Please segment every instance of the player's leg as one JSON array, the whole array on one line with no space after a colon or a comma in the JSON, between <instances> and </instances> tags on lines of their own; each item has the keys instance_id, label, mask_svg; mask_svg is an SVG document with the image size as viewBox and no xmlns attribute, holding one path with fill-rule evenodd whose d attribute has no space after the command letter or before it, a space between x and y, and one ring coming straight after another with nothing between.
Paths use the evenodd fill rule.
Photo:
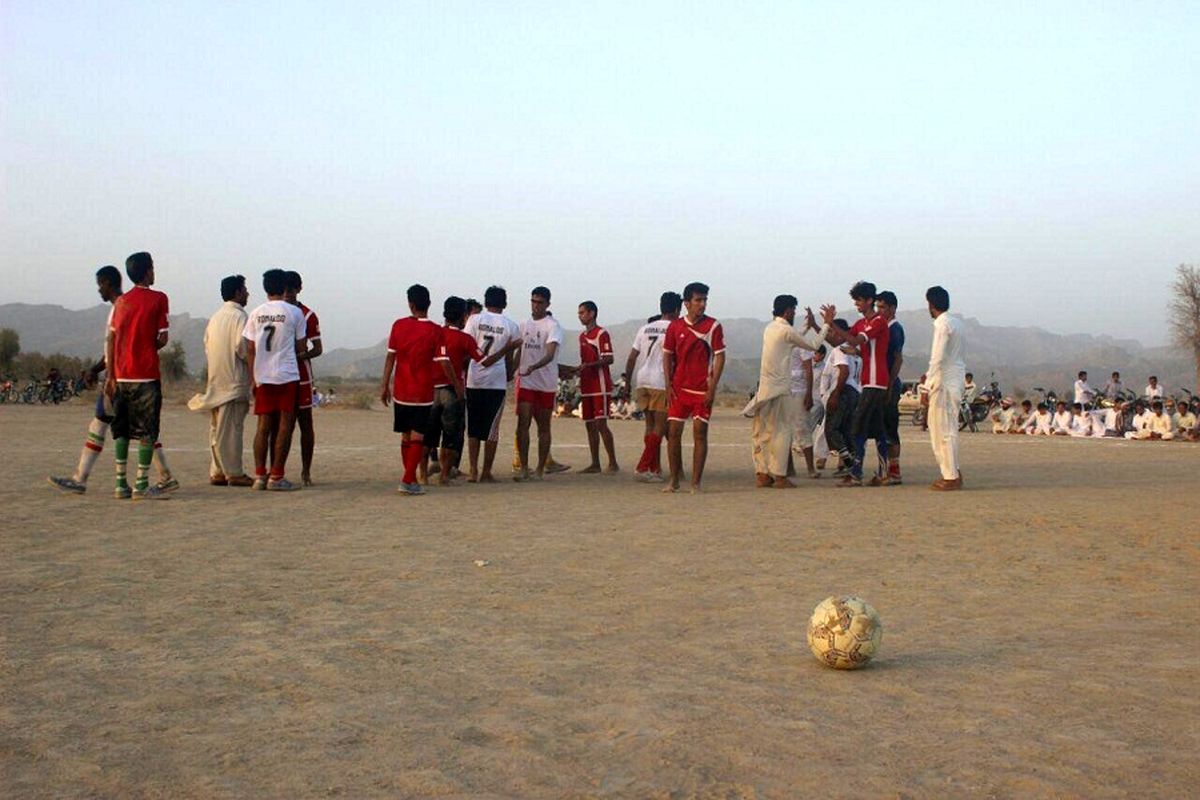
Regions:
<instances>
[{"instance_id":1,"label":"player's leg","mask_svg":"<svg viewBox=\"0 0 1200 800\"><path fill-rule=\"evenodd\" d=\"M699 415L695 415L692 422L693 442L694 449L693 454L693 471L691 483L691 491L698 494L701 490L701 482L707 458L708 434L709 423L706 419L702 419Z\"/></svg>"},{"instance_id":2,"label":"player's leg","mask_svg":"<svg viewBox=\"0 0 1200 800\"><path fill-rule=\"evenodd\" d=\"M673 492L678 490L682 474L682 448L681 441L685 419L669 419L668 425L667 449L669 473L668 483L663 492Z\"/></svg>"},{"instance_id":3,"label":"player's leg","mask_svg":"<svg viewBox=\"0 0 1200 800\"><path fill-rule=\"evenodd\" d=\"M600 419L598 422L598 429L601 440L604 446L607 458L607 465L605 469L606 473L615 473L619 471L619 467L616 459L614 438L607 419ZM609 399L604 398L606 408Z\"/></svg>"},{"instance_id":4,"label":"player's leg","mask_svg":"<svg viewBox=\"0 0 1200 800\"><path fill-rule=\"evenodd\" d=\"M500 423L505 404L506 394L505 390L487 390L487 398L485 418L490 420L485 435L480 437L483 441L483 466L479 477L480 482L494 482L493 469L499 439Z\"/></svg>"},{"instance_id":5,"label":"player's leg","mask_svg":"<svg viewBox=\"0 0 1200 800\"><path fill-rule=\"evenodd\" d=\"M315 436L313 422L313 411L311 407L297 409L296 423L300 433L302 464L301 481L304 486L312 486L311 471L315 446Z\"/></svg>"},{"instance_id":6,"label":"player's leg","mask_svg":"<svg viewBox=\"0 0 1200 800\"><path fill-rule=\"evenodd\" d=\"M538 429L538 463L536 473L538 477L543 476L550 456L551 440L551 422L553 411L552 401L548 408L543 404L534 407L533 415Z\"/></svg>"},{"instance_id":7,"label":"player's leg","mask_svg":"<svg viewBox=\"0 0 1200 800\"><path fill-rule=\"evenodd\" d=\"M261 401L256 401L256 409L257 425L253 448L255 464L255 489L265 489L268 478L268 454L271 444L272 432L278 425L277 413L268 411L261 407Z\"/></svg>"},{"instance_id":8,"label":"player's leg","mask_svg":"<svg viewBox=\"0 0 1200 800\"><path fill-rule=\"evenodd\" d=\"M55 487L65 492L83 494L86 490L87 481L96 462L103 450L106 437L111 426L112 419L105 407L105 399L102 392L97 399L96 412L89 424L76 469L69 478L51 476L47 479Z\"/></svg>"},{"instance_id":9,"label":"player's leg","mask_svg":"<svg viewBox=\"0 0 1200 800\"><path fill-rule=\"evenodd\" d=\"M530 473L529 464L530 429L534 411L532 402L519 400L517 404L517 417L516 440L518 467L515 478L519 480L528 479Z\"/></svg>"},{"instance_id":10,"label":"player's leg","mask_svg":"<svg viewBox=\"0 0 1200 800\"><path fill-rule=\"evenodd\" d=\"M114 442L114 455L116 476L114 496L119 499L128 499L131 495L131 490L127 481L127 466L129 447L129 405L126 401L125 394L125 389L128 384L118 383L114 400L114 420L112 424L112 434Z\"/></svg>"},{"instance_id":11,"label":"player's leg","mask_svg":"<svg viewBox=\"0 0 1200 800\"><path fill-rule=\"evenodd\" d=\"M885 431L887 436L889 449L888 454L888 476L891 483L896 484L902 483L900 465L901 445L899 433L899 391L892 390L885 412Z\"/></svg>"},{"instance_id":12,"label":"player's leg","mask_svg":"<svg viewBox=\"0 0 1200 800\"><path fill-rule=\"evenodd\" d=\"M296 418L294 410L281 410L278 414L277 424L275 431L272 466L270 471L268 488L271 488L271 483L277 484L285 480L286 464L290 449L295 428Z\"/></svg>"},{"instance_id":13,"label":"player's leg","mask_svg":"<svg viewBox=\"0 0 1200 800\"><path fill-rule=\"evenodd\" d=\"M752 457L755 474L755 484L757 488L764 488L770 486L772 481L768 471L768 454L770 443L770 432L768 424L768 407L764 405L758 408L752 420L751 436L752 450Z\"/></svg>"},{"instance_id":14,"label":"player's leg","mask_svg":"<svg viewBox=\"0 0 1200 800\"><path fill-rule=\"evenodd\" d=\"M592 397L583 397L581 401L581 409L585 427L591 460L589 466L581 471L585 474L595 474L601 471L599 452L600 446L599 421L596 401L600 398Z\"/></svg>"},{"instance_id":15,"label":"player's leg","mask_svg":"<svg viewBox=\"0 0 1200 800\"><path fill-rule=\"evenodd\" d=\"M168 497L167 490L149 484L149 471L154 457L155 445L159 438L162 396L160 383L156 381L137 384L131 400L130 430L131 438L136 436L138 440L137 457L137 470L132 499L164 499Z\"/></svg>"},{"instance_id":16,"label":"player's leg","mask_svg":"<svg viewBox=\"0 0 1200 800\"><path fill-rule=\"evenodd\" d=\"M216 486L226 486L229 479L225 473L225 467L222 462L221 443L221 437L223 418L226 413L226 406L220 406L210 410L210 484Z\"/></svg>"}]
</instances>

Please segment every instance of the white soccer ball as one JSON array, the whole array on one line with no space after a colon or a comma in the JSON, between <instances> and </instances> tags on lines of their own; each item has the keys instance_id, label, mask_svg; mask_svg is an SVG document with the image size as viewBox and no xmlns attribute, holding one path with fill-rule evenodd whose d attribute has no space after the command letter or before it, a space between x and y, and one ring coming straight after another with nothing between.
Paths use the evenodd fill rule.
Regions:
<instances>
[{"instance_id":1,"label":"white soccer ball","mask_svg":"<svg viewBox=\"0 0 1200 800\"><path fill-rule=\"evenodd\" d=\"M815 657L824 664L836 669L857 669L867 664L878 651L882 637L882 624L877 612L870 604L858 597L848 596L839 597L830 596L817 605L810 619L807 635L808 644Z\"/></svg>"}]
</instances>

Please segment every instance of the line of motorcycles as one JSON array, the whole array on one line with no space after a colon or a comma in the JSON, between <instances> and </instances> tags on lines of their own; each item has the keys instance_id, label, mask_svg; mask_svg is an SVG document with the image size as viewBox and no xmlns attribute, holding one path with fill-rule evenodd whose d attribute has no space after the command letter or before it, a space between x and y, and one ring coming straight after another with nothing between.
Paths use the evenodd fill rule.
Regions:
<instances>
[{"instance_id":1,"label":"line of motorcycles","mask_svg":"<svg viewBox=\"0 0 1200 800\"><path fill-rule=\"evenodd\" d=\"M49 403L58 404L81 394L86 389L81 380L72 381L61 379L52 381L48 380L31 379L22 387L15 380L6 379L0 383L0 403L44 404Z\"/></svg>"}]
</instances>

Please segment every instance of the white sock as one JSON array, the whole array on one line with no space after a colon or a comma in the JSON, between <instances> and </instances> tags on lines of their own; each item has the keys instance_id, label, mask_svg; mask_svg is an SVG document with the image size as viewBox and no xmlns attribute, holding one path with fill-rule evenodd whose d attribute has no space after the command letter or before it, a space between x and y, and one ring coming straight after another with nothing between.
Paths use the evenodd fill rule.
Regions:
<instances>
[{"instance_id":1,"label":"white sock","mask_svg":"<svg viewBox=\"0 0 1200 800\"><path fill-rule=\"evenodd\" d=\"M159 474L161 479L165 480L171 478L171 472L169 468L163 447L161 442L155 442L154 447L153 456L158 468Z\"/></svg>"},{"instance_id":2,"label":"white sock","mask_svg":"<svg viewBox=\"0 0 1200 800\"><path fill-rule=\"evenodd\" d=\"M80 455L80 459L73 480L85 484L96 461L103 449L106 436L111 426L99 419L93 418L89 424L87 436Z\"/></svg>"}]
</instances>

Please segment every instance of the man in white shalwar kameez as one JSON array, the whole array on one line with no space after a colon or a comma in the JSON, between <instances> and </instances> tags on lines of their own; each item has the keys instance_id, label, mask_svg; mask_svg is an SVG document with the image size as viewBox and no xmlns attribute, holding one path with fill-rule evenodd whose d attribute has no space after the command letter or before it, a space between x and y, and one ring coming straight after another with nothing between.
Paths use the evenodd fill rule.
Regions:
<instances>
[{"instance_id":1,"label":"man in white shalwar kameez","mask_svg":"<svg viewBox=\"0 0 1200 800\"><path fill-rule=\"evenodd\" d=\"M751 404L753 413L752 442L757 485L761 487L790 488L796 486L786 477L795 424L793 413L795 404L791 402L791 351L797 347L814 351L822 345L827 329L824 325L817 330L810 312L803 332L793 327L798 300L790 295L780 295L774 299L773 318L764 331L758 390Z\"/></svg>"},{"instance_id":2,"label":"man in white shalwar kameez","mask_svg":"<svg viewBox=\"0 0 1200 800\"><path fill-rule=\"evenodd\" d=\"M933 482L930 488L940 491L958 490L963 488L958 456L958 414L965 387L965 340L962 323L948 314L950 303L948 292L940 286L933 286L926 293L930 315L934 320L930 362L926 375L926 382L929 392L928 422L932 448L942 476Z\"/></svg>"},{"instance_id":3,"label":"man in white shalwar kameez","mask_svg":"<svg viewBox=\"0 0 1200 800\"><path fill-rule=\"evenodd\" d=\"M190 410L210 412L210 446L211 450L210 483L221 486L252 486L254 480L246 475L243 466L243 439L244 421L249 409L250 383L243 333L247 320L246 305L248 294L243 276L230 276L221 281L221 292L224 303L209 320L204 337L207 366L207 381L205 393L196 395L188 402Z\"/></svg>"}]
</instances>

